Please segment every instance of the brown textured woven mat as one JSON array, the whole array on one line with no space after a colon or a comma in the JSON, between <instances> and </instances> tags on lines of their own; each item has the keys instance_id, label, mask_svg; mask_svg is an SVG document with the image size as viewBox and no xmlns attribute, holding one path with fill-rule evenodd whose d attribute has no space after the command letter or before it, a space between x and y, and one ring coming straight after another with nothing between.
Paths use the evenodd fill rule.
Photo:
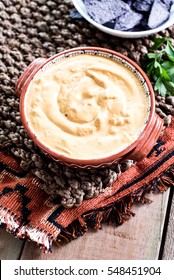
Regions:
<instances>
[{"instance_id":1,"label":"brown textured woven mat","mask_svg":"<svg viewBox=\"0 0 174 280\"><path fill-rule=\"evenodd\" d=\"M98 46L112 49L128 56L139 64L141 64L141 60L152 44L151 37L147 38L132 40L113 37L103 33L93 27L83 19L74 19L70 17L70 12L74 9L70 0L37 0L33 1L27 0L1 0L0 3L0 111L0 147L9 152L21 160L21 164L22 169L31 171L44 182L44 187L45 191L57 197L58 201L67 208L80 205L83 200L97 196L124 171L128 169L134 163L131 161L127 161L121 164L116 164L109 168L87 171L77 171L60 165L45 157L38 149L29 138L24 130L20 120L19 109L19 101L14 92L15 84L17 79L27 65L36 58L42 56L49 57L59 52L73 47L84 46ZM165 126L170 125L171 117L174 113L174 100L171 98L160 98L158 95L156 104L157 106L157 112L165 121ZM173 26L154 36L168 36L173 37L174 33L174 27Z\"/></svg>"}]
</instances>

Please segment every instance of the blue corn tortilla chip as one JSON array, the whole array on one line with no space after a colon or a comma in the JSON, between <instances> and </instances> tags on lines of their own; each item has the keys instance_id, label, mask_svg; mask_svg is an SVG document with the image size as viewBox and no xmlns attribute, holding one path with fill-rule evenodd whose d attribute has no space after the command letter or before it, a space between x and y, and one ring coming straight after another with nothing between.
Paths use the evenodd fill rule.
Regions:
<instances>
[{"instance_id":1,"label":"blue corn tortilla chip","mask_svg":"<svg viewBox=\"0 0 174 280\"><path fill-rule=\"evenodd\" d=\"M94 21L100 24L104 24L113 20L118 17L119 17L129 10L130 9L129 5L121 0L114 0L116 1L110 0L86 0L84 1L86 8L87 12Z\"/></svg>"},{"instance_id":2,"label":"blue corn tortilla chip","mask_svg":"<svg viewBox=\"0 0 174 280\"><path fill-rule=\"evenodd\" d=\"M133 2L135 1L133 0L122 0L129 5L131 7Z\"/></svg>"},{"instance_id":3,"label":"blue corn tortilla chip","mask_svg":"<svg viewBox=\"0 0 174 280\"><path fill-rule=\"evenodd\" d=\"M166 7L169 12L171 8L171 7L174 2L173 0L161 0L161 1Z\"/></svg>"},{"instance_id":4,"label":"blue corn tortilla chip","mask_svg":"<svg viewBox=\"0 0 174 280\"><path fill-rule=\"evenodd\" d=\"M142 14L132 10L131 10L127 12L123 15L116 19L114 29L122 31L127 30L129 30L133 28L140 23L143 18L143 16Z\"/></svg>"},{"instance_id":5,"label":"blue corn tortilla chip","mask_svg":"<svg viewBox=\"0 0 174 280\"><path fill-rule=\"evenodd\" d=\"M148 21L148 24L147 24L150 29L152 29L156 28L162 24L168 19L170 14L169 10L167 10L166 4L162 3L162 1L160 0L154 0L154 2L151 9Z\"/></svg>"},{"instance_id":6,"label":"blue corn tortilla chip","mask_svg":"<svg viewBox=\"0 0 174 280\"><path fill-rule=\"evenodd\" d=\"M144 1L140 0L135 0L133 4L133 7L138 11L143 12L147 12L151 10L152 5L154 1L155 0L142 0Z\"/></svg>"},{"instance_id":7,"label":"blue corn tortilla chip","mask_svg":"<svg viewBox=\"0 0 174 280\"><path fill-rule=\"evenodd\" d=\"M80 19L83 18L81 14L75 9L73 9L70 13L70 18L76 19Z\"/></svg>"},{"instance_id":8,"label":"blue corn tortilla chip","mask_svg":"<svg viewBox=\"0 0 174 280\"><path fill-rule=\"evenodd\" d=\"M103 24L105 26L109 28L115 29L114 28L115 24L115 20L113 20L108 22L107 22Z\"/></svg>"},{"instance_id":9,"label":"blue corn tortilla chip","mask_svg":"<svg viewBox=\"0 0 174 280\"><path fill-rule=\"evenodd\" d=\"M116 30L129 31L138 31L152 29L156 28L162 24L168 19L170 15L170 10L173 3L174 5L174 0L83 0L86 7L87 12L92 19L96 22L105 26Z\"/></svg>"}]
</instances>

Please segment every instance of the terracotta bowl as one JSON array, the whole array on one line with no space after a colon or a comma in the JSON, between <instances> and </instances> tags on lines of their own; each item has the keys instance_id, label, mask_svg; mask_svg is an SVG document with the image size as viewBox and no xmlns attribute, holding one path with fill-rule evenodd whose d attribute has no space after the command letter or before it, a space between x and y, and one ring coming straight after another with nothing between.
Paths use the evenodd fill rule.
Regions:
<instances>
[{"instance_id":1,"label":"terracotta bowl","mask_svg":"<svg viewBox=\"0 0 174 280\"><path fill-rule=\"evenodd\" d=\"M16 93L20 98L20 113L22 122L29 136L35 143L43 152L54 160L63 164L69 166L76 168L94 168L110 166L111 164L129 159L131 159L135 161L139 161L146 157L151 150L155 144L162 130L163 126L163 121L155 112L155 99L153 89L149 80L147 76L139 66L134 62L125 56L121 54L111 50L102 48L94 47L81 47L64 51L48 59L44 58L39 58L33 61L27 68L19 78L16 85ZM95 55L103 55L106 57L112 58L122 63L124 66L129 68L140 81L144 89L145 94L149 104L147 118L144 124L135 141L119 153L108 156L103 158L95 159L96 158L88 159L68 158L68 157L51 150L51 149L47 147L40 141L32 130L27 120L26 115L24 108L25 98L27 90L35 75L39 75L38 71L44 71L54 63L58 63L60 59L65 59L70 56L78 54L83 54L85 53Z\"/></svg>"}]
</instances>

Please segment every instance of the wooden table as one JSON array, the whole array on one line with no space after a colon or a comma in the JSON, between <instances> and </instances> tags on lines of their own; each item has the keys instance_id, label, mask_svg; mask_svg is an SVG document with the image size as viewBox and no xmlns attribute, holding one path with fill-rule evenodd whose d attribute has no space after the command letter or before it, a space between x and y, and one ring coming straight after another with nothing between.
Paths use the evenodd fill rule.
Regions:
<instances>
[{"instance_id":1,"label":"wooden table","mask_svg":"<svg viewBox=\"0 0 174 280\"><path fill-rule=\"evenodd\" d=\"M167 259L174 260L174 204L173 191L172 189L160 194L149 194L148 197L154 202L144 205L134 205L132 209L136 214L135 216L121 226L117 227L109 225L103 225L102 230L88 232L86 235L60 247L56 244L53 245L53 253L49 254L45 254L32 242L24 240L19 240L9 233L6 232L5 229L0 228L0 259L9 260L21 259L24 260L75 260L73 259L82 260L89 259L96 260L100 259L105 260L116 260L120 259L125 260L142 260L140 259L146 260Z\"/></svg>"}]
</instances>

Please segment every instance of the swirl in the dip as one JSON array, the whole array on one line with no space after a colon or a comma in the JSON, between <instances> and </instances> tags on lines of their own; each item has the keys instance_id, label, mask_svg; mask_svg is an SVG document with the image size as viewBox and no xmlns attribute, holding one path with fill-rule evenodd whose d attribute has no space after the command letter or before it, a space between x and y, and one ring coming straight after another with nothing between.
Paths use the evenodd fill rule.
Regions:
<instances>
[{"instance_id":1,"label":"swirl in the dip","mask_svg":"<svg viewBox=\"0 0 174 280\"><path fill-rule=\"evenodd\" d=\"M39 73L31 83L27 92L25 103L25 108L27 119L32 130L39 140L46 146L52 150L71 158L84 159L101 158L119 152L132 143L137 139L137 134L142 128L147 116L147 101L143 87L137 77L126 67L117 61L97 55L81 54L65 58L54 64L44 71Z\"/></svg>"}]
</instances>

